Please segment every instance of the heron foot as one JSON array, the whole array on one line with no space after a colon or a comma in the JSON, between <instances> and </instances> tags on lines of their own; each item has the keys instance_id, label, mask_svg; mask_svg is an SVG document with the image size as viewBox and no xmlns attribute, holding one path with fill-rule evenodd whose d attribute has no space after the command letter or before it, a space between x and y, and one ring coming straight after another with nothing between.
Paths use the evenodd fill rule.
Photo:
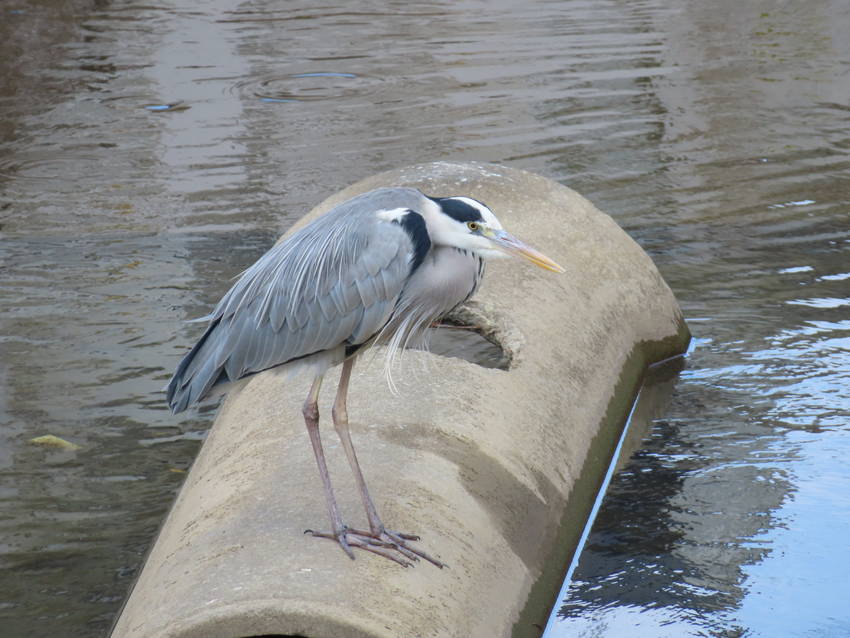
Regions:
<instances>
[{"instance_id":1,"label":"heron foot","mask_svg":"<svg viewBox=\"0 0 850 638\"><path fill-rule=\"evenodd\" d=\"M440 568L447 566L423 551L408 544L408 541L418 541L420 536L390 531L385 529L375 532L344 527L339 533L329 532L320 532L308 529L305 533L317 537L325 538L336 541L349 557L353 560L355 556L352 548L357 547L384 557L397 563L404 567L409 567L421 558Z\"/></svg>"}]
</instances>

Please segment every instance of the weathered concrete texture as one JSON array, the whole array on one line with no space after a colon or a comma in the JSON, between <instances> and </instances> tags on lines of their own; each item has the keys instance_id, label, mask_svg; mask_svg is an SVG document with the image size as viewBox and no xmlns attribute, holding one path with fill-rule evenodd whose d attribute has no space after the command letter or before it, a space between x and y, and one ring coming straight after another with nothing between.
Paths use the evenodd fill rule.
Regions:
<instances>
[{"instance_id":1,"label":"weathered concrete texture","mask_svg":"<svg viewBox=\"0 0 850 638\"><path fill-rule=\"evenodd\" d=\"M524 172L490 165L435 163L393 171L364 180L323 202L311 216L362 191L385 185L413 185L432 195L469 195L489 204L509 229L566 267L568 273L559 276L514 259L491 263L473 310L513 356L510 371L485 369L462 360L411 352L397 378L401 394L394 396L386 389L380 352L355 368L349 407L354 441L379 511L390 528L422 534L421 546L450 565L442 571L426 563L407 569L362 551L353 562L332 542L303 535L305 528L328 528L322 492L300 411L310 380L298 379L285 383L273 375L261 375L225 403L164 526L112 635L116 637L242 637L274 634L316 637L375 636L390 638L422 636L493 637L532 632L541 612L528 613L527 602L535 585L566 552L556 544L568 499L583 466L598 475L605 464L584 464L600 427L609 438L616 437L646 364L683 352L689 340L676 301L649 258L614 222L578 194L547 179ZM349 525L367 525L332 426L322 429L340 505ZM331 374L321 404L329 417L334 379ZM550 604L559 582L543 594ZM584 519L567 521L577 531Z\"/></svg>"}]
</instances>

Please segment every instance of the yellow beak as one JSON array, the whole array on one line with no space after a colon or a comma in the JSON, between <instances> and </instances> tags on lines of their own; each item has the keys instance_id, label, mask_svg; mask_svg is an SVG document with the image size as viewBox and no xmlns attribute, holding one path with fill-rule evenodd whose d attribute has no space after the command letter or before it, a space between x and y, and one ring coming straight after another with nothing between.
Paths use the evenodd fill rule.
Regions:
<instances>
[{"instance_id":1,"label":"yellow beak","mask_svg":"<svg viewBox=\"0 0 850 638\"><path fill-rule=\"evenodd\" d=\"M504 230L494 230L487 234L488 238L493 242L496 248L510 255L522 257L534 264L540 267L554 272L561 273L565 272L564 268L552 260Z\"/></svg>"}]
</instances>

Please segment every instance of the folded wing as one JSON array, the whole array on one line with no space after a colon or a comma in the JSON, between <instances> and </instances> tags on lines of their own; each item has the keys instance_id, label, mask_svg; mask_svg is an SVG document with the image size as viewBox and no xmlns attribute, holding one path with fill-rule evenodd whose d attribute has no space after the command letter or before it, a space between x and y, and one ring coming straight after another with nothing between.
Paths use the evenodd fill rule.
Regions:
<instances>
[{"instance_id":1,"label":"folded wing","mask_svg":"<svg viewBox=\"0 0 850 638\"><path fill-rule=\"evenodd\" d=\"M205 397L214 386L238 380L252 374L342 346L354 346L368 341L385 326L414 267L414 244L400 224L376 216L374 210L351 206L349 202L319 218L274 247L246 271L222 299L212 314L206 332L179 365L167 388L168 402L174 413Z\"/></svg>"}]
</instances>

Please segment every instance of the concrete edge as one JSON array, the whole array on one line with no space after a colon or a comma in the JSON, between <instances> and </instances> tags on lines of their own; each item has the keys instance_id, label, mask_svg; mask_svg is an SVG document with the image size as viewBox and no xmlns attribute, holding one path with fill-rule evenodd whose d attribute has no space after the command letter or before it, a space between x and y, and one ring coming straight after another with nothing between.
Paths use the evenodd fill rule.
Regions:
<instances>
[{"instance_id":1,"label":"concrete edge","mask_svg":"<svg viewBox=\"0 0 850 638\"><path fill-rule=\"evenodd\" d=\"M683 317L678 334L661 342L641 344L630 353L620 373L617 385L597 431L591 440L579 475L574 483L562 515L554 552L530 590L526 604L512 630L511 638L538 638L546 624L559 595L566 573L578 547L579 542L611 463L615 461L614 454L630 415L651 367L684 355L692 338ZM575 521L583 521L580 526Z\"/></svg>"}]
</instances>

